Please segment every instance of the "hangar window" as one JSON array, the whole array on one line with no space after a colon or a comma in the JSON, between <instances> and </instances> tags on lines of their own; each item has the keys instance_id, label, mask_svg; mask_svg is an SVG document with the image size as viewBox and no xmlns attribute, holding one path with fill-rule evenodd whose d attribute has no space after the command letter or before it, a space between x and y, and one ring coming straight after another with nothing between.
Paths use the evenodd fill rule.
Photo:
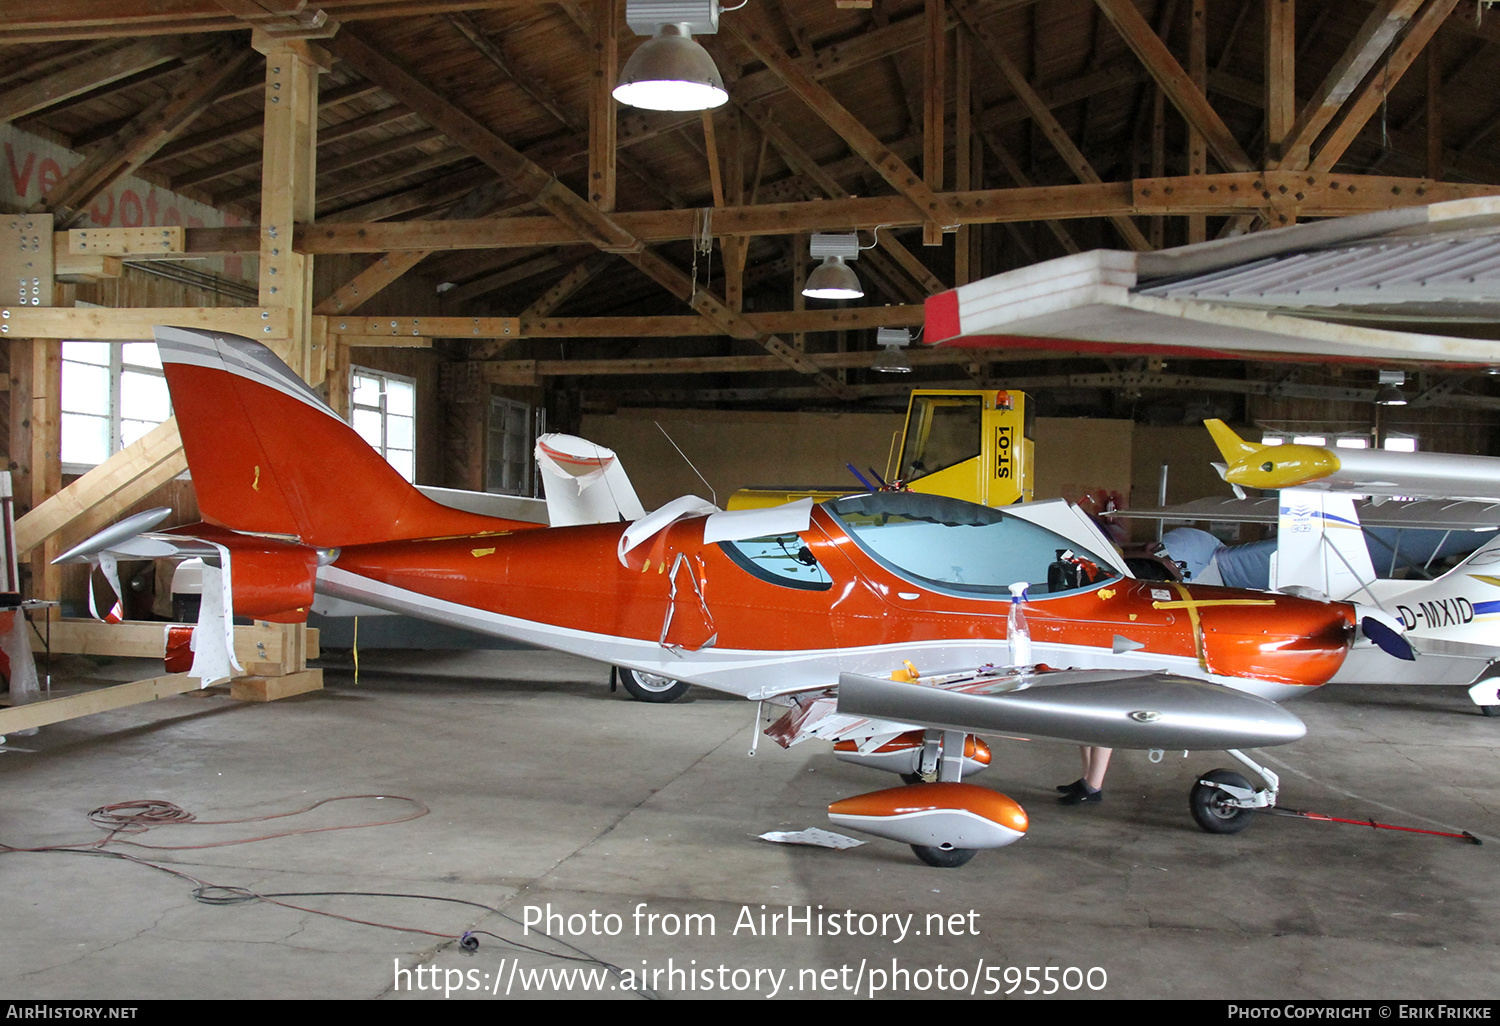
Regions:
<instances>
[{"instance_id":1,"label":"hangar window","mask_svg":"<svg viewBox=\"0 0 1500 1026\"><path fill-rule=\"evenodd\" d=\"M155 342L106 342L66 341L62 342L60 456L65 471L76 472L97 465L172 416L171 403Z\"/></svg>"},{"instance_id":2,"label":"hangar window","mask_svg":"<svg viewBox=\"0 0 1500 1026\"><path fill-rule=\"evenodd\" d=\"M735 564L758 578L782 586L807 590L825 590L831 587L831 579L798 534L791 533L751 539L721 542L720 547Z\"/></svg>"},{"instance_id":3,"label":"hangar window","mask_svg":"<svg viewBox=\"0 0 1500 1026\"><path fill-rule=\"evenodd\" d=\"M408 481L414 481L415 417L415 380L386 372L355 367L352 371L350 401L351 423L357 433L379 452Z\"/></svg>"}]
</instances>

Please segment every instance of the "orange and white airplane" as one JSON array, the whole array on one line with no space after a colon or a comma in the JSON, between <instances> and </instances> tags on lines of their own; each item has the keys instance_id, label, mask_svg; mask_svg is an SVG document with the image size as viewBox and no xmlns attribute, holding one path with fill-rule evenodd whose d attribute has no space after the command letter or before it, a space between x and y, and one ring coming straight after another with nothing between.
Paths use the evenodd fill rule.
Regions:
<instances>
[{"instance_id":1,"label":"orange and white airplane","mask_svg":"<svg viewBox=\"0 0 1500 1026\"><path fill-rule=\"evenodd\" d=\"M959 865L978 848L1007 845L1026 831L1026 814L1005 795L961 781L990 758L976 731L1132 748L1228 750L1269 782L1262 789L1225 770L1206 775L1194 790L1194 815L1205 828L1227 833L1275 800L1276 777L1234 750L1297 740L1305 727L1276 701L1322 685L1338 670L1358 629L1355 607L1288 596L1137 581L1089 521L1061 502L999 510L936 496L889 492L726 513L691 495L633 520L550 528L457 510L422 496L261 343L222 333L162 327L156 338L205 524L156 533L149 513L116 525L60 558L96 562L170 554L208 557L194 672L207 682L232 674L231 615L286 622L304 620L316 593L564 651L784 706L787 712L766 732L785 745L812 737L839 742L844 758L927 780L833 804L829 816L838 824L908 843L932 865Z\"/></svg>"}]
</instances>

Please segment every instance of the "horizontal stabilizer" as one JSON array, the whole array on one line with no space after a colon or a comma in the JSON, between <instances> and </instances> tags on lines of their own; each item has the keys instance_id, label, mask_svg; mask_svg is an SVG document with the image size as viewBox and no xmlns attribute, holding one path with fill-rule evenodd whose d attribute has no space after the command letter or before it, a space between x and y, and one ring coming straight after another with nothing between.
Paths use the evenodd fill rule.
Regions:
<instances>
[{"instance_id":1,"label":"horizontal stabilizer","mask_svg":"<svg viewBox=\"0 0 1500 1026\"><path fill-rule=\"evenodd\" d=\"M1218 750L1286 744L1304 737L1306 727L1299 718L1272 702L1225 687L1161 671L1071 670L1037 674L1032 686L996 694L976 694L919 684L894 682L848 673L840 674L837 711L936 728L1054 738L1078 743L1132 749L1181 749Z\"/></svg>"}]
</instances>

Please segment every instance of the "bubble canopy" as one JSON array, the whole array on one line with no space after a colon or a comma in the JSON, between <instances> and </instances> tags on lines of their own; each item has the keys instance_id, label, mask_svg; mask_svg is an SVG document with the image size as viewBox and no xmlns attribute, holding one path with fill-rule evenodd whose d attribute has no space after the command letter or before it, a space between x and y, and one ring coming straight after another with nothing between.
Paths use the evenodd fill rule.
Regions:
<instances>
[{"instance_id":1,"label":"bubble canopy","mask_svg":"<svg viewBox=\"0 0 1500 1026\"><path fill-rule=\"evenodd\" d=\"M891 571L936 591L969 596L990 596L1009 599L1009 585L1027 581L1031 596L1081 590L1081 586L1058 588L1056 572L1049 575L1061 552L1070 551L1074 557L1096 564L1099 572L1084 587L1093 587L1119 577L1102 559L1063 536L1000 510L945 497L906 492L884 492L838 498L821 504L862 550Z\"/></svg>"}]
</instances>

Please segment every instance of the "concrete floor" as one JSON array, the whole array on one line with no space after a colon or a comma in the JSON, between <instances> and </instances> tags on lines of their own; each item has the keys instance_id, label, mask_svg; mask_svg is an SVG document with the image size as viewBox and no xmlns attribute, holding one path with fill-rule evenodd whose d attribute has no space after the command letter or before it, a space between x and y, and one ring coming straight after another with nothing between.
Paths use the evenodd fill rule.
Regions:
<instances>
[{"instance_id":1,"label":"concrete floor","mask_svg":"<svg viewBox=\"0 0 1500 1026\"><path fill-rule=\"evenodd\" d=\"M1144 753L1118 753L1102 806L1059 808L1051 786L1077 777L1076 750L1057 743L996 742L996 766L977 780L1013 795L1032 815L1029 836L957 870L929 869L898 844L878 840L846 852L758 841L762 831L824 826L830 800L895 783L885 775L840 764L820 742L747 756L755 707L699 689L684 703L654 707L608 693L606 668L570 657L524 651L365 657L358 685L345 667L328 670L326 691L262 706L238 704L214 689L11 737L0 761L0 842L19 847L88 842L103 835L85 816L102 804L161 797L207 820L266 815L336 795L387 794L420 799L432 813L398 825L306 834L242 845L172 852L116 847L211 882L268 892L365 891L442 895L504 910L402 898L313 897L284 899L348 916L456 935L470 929L549 948L519 925L529 907L571 916L576 948L625 969L660 973L645 981L664 999L730 993L850 996L882 985L899 996L1026 988L1025 966L1082 996L1125 998L1490 998L1499 995L1500 897L1490 884L1500 853L1500 721L1484 718L1456 690L1329 687L1298 703L1310 737L1267 754L1283 778L1285 804L1335 815L1480 835L1483 847L1434 836L1261 816L1244 835L1204 835L1189 819L1184 796L1198 773L1233 762L1212 752L1151 764ZM218 906L195 902L189 882L133 862L63 854L0 854L0 994L13 998L418 998L467 997L520 996L527 970L589 967L523 952L484 933L473 955L446 938L356 924L260 902ZM398 801L363 799L265 825L158 827L144 843L193 846L301 827L359 823L406 814ZM812 907L825 935L762 936L742 924L767 913ZM850 911L887 936L828 936ZM598 997L599 987L552 978L539 993ZM691 915L717 926L714 936L662 935ZM602 996L639 999L607 975ZM934 912L959 935L933 936ZM115 665L89 674L150 675Z\"/></svg>"}]
</instances>

